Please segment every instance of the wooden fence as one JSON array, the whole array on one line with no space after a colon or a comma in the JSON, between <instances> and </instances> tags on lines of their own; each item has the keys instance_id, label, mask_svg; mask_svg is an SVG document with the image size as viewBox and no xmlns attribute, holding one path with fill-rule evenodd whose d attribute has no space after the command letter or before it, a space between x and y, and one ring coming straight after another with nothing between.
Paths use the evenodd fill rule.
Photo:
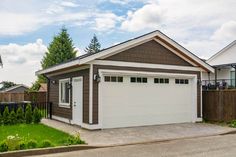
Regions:
<instances>
[{"instance_id":1,"label":"wooden fence","mask_svg":"<svg viewBox=\"0 0 236 157\"><path fill-rule=\"evenodd\" d=\"M24 101L39 102L46 102L46 92L29 92L24 93L0 93L0 102L20 102Z\"/></svg>"},{"instance_id":2,"label":"wooden fence","mask_svg":"<svg viewBox=\"0 0 236 157\"><path fill-rule=\"evenodd\" d=\"M205 120L221 122L227 122L236 119L236 90L214 90L210 91L203 91L203 117Z\"/></svg>"}]
</instances>

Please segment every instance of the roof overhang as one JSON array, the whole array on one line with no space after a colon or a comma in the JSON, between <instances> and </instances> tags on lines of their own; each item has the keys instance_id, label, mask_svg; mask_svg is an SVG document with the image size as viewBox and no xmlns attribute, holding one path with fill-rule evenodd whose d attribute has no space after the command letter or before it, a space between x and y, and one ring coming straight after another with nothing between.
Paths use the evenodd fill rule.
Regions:
<instances>
[{"instance_id":1,"label":"roof overhang","mask_svg":"<svg viewBox=\"0 0 236 157\"><path fill-rule=\"evenodd\" d=\"M206 63L176 42L161 32L159 31L155 31L144 35L127 41L111 47L101 51L100 52L83 58L79 58L75 60L62 64L60 64L44 70L40 70L36 72L36 75L38 75L50 73L54 71L71 67L88 63L96 59L103 58L107 57L106 56L115 54L136 46L151 40L155 40L157 39L169 45L173 49L178 52L186 58L188 59L195 64L200 67L205 71L214 73L214 69L210 65Z\"/></svg>"}]
</instances>

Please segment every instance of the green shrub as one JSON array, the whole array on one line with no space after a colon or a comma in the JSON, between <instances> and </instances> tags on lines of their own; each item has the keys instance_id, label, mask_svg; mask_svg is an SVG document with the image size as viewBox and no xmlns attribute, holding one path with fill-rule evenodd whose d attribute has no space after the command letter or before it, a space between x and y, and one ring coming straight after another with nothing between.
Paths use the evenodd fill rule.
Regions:
<instances>
[{"instance_id":1,"label":"green shrub","mask_svg":"<svg viewBox=\"0 0 236 157\"><path fill-rule=\"evenodd\" d=\"M9 124L11 124L12 125L17 123L17 118L14 110L12 110L9 115Z\"/></svg>"},{"instance_id":2,"label":"green shrub","mask_svg":"<svg viewBox=\"0 0 236 157\"><path fill-rule=\"evenodd\" d=\"M27 148L32 149L32 148L36 148L37 146L37 141L33 140L29 140L27 143Z\"/></svg>"},{"instance_id":3,"label":"green shrub","mask_svg":"<svg viewBox=\"0 0 236 157\"><path fill-rule=\"evenodd\" d=\"M25 115L25 119L27 124L33 123L32 122L32 107L29 103L26 108Z\"/></svg>"},{"instance_id":4,"label":"green shrub","mask_svg":"<svg viewBox=\"0 0 236 157\"><path fill-rule=\"evenodd\" d=\"M27 149L27 143L25 141L21 141L19 144L19 149L22 150Z\"/></svg>"},{"instance_id":5,"label":"green shrub","mask_svg":"<svg viewBox=\"0 0 236 157\"><path fill-rule=\"evenodd\" d=\"M7 137L6 141L7 147L8 145L8 150L18 150L19 148L19 144L21 140L21 139L18 135L17 133L15 136L11 135Z\"/></svg>"},{"instance_id":6,"label":"green shrub","mask_svg":"<svg viewBox=\"0 0 236 157\"><path fill-rule=\"evenodd\" d=\"M20 107L17 109L16 115L18 123L24 123L25 119L23 109L24 108Z\"/></svg>"},{"instance_id":7,"label":"green shrub","mask_svg":"<svg viewBox=\"0 0 236 157\"><path fill-rule=\"evenodd\" d=\"M42 148L51 147L53 146L52 142L49 140L45 140L43 141L42 142L41 148L42 146Z\"/></svg>"},{"instance_id":8,"label":"green shrub","mask_svg":"<svg viewBox=\"0 0 236 157\"><path fill-rule=\"evenodd\" d=\"M67 144L70 145L81 144L85 144L85 141L81 140L80 135L81 134L77 134L77 135L73 137L69 137L67 140Z\"/></svg>"},{"instance_id":9,"label":"green shrub","mask_svg":"<svg viewBox=\"0 0 236 157\"><path fill-rule=\"evenodd\" d=\"M1 111L0 114L0 127L2 124L2 118L3 120L2 116Z\"/></svg>"},{"instance_id":10,"label":"green shrub","mask_svg":"<svg viewBox=\"0 0 236 157\"><path fill-rule=\"evenodd\" d=\"M74 138L74 144L85 144L85 141L81 140L79 132Z\"/></svg>"},{"instance_id":11,"label":"green shrub","mask_svg":"<svg viewBox=\"0 0 236 157\"><path fill-rule=\"evenodd\" d=\"M236 128L236 120L234 120L230 122L229 126L235 128Z\"/></svg>"},{"instance_id":12,"label":"green shrub","mask_svg":"<svg viewBox=\"0 0 236 157\"><path fill-rule=\"evenodd\" d=\"M3 152L8 151L8 146L6 142L7 141L4 141L0 143L0 152Z\"/></svg>"},{"instance_id":13,"label":"green shrub","mask_svg":"<svg viewBox=\"0 0 236 157\"><path fill-rule=\"evenodd\" d=\"M7 106L6 106L3 113L3 124L7 125L10 124L9 117L9 110Z\"/></svg>"},{"instance_id":14,"label":"green shrub","mask_svg":"<svg viewBox=\"0 0 236 157\"><path fill-rule=\"evenodd\" d=\"M42 118L42 116L40 112L37 107L35 107L33 113L33 122L37 124L38 122L39 124Z\"/></svg>"}]
</instances>

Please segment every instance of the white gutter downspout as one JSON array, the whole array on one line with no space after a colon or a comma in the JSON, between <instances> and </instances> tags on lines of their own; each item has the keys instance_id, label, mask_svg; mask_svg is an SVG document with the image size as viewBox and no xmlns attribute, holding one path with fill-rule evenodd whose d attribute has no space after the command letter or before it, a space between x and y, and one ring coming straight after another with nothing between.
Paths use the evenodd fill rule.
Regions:
<instances>
[{"instance_id":1,"label":"white gutter downspout","mask_svg":"<svg viewBox=\"0 0 236 157\"><path fill-rule=\"evenodd\" d=\"M93 124L93 64L90 64L89 77L89 124Z\"/></svg>"}]
</instances>

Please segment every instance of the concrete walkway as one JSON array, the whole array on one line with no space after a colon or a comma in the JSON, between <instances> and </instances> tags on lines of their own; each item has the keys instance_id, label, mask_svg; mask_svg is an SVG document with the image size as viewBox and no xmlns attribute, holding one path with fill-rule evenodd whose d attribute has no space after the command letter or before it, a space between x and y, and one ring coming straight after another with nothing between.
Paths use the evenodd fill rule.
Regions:
<instances>
[{"instance_id":1,"label":"concrete walkway","mask_svg":"<svg viewBox=\"0 0 236 157\"><path fill-rule=\"evenodd\" d=\"M91 131L83 129L77 126L70 125L62 122L47 119L43 119L42 122L44 124L58 129L73 135L80 133L82 139L86 141L90 145L103 146L120 145L124 145L141 143L145 143L169 140L187 138L200 137L217 135L222 134L233 131L236 131L236 129L232 128L209 124L203 123L184 123L180 124L158 125L154 126L136 127L126 128L112 129L108 129Z\"/></svg>"}]
</instances>

